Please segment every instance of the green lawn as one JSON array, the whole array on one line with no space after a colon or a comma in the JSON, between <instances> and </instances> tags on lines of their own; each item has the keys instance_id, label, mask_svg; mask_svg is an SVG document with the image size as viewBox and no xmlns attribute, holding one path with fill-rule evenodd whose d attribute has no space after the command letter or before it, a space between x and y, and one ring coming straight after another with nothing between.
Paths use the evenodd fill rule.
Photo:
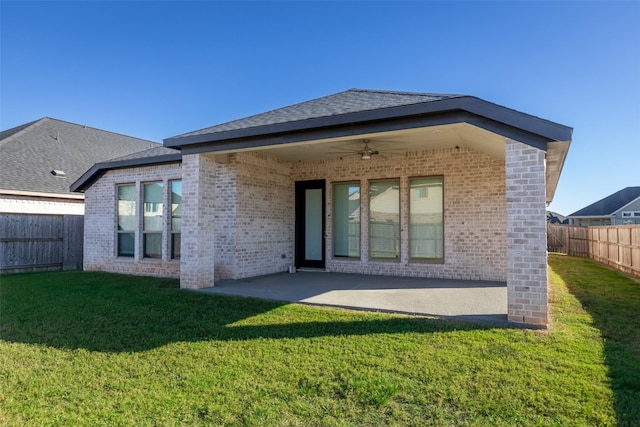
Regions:
<instances>
[{"instance_id":1,"label":"green lawn","mask_svg":"<svg viewBox=\"0 0 640 427\"><path fill-rule=\"evenodd\" d=\"M303 306L180 291L176 281L97 273L69 272L2 276L0 291L0 425L106 425L171 426L175 425L376 426L616 425L640 425L640 283L576 257L550 256L553 326L549 332L499 328L461 322Z\"/></svg>"}]
</instances>

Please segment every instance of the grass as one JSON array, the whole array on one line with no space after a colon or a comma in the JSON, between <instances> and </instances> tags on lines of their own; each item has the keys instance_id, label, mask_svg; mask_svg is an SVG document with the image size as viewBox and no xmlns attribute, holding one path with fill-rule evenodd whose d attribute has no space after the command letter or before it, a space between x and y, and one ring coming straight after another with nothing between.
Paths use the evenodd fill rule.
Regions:
<instances>
[{"instance_id":1,"label":"grass","mask_svg":"<svg viewBox=\"0 0 640 427\"><path fill-rule=\"evenodd\" d=\"M553 324L550 332L499 328L461 322L293 305L250 299L207 295L178 290L176 281L98 273L68 272L3 276L0 291L0 425L162 425L378 426L383 425L421 426L604 425L640 425L640 324L640 283L581 259L559 256L550 256L550 277L552 284Z\"/></svg>"}]
</instances>

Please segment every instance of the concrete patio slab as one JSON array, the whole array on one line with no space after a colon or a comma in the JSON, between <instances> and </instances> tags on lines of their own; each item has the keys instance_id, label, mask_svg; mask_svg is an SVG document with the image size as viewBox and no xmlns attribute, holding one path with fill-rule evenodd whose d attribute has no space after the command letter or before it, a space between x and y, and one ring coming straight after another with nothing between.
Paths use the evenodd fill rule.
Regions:
<instances>
[{"instance_id":1,"label":"concrete patio slab","mask_svg":"<svg viewBox=\"0 0 640 427\"><path fill-rule=\"evenodd\" d=\"M391 312L440 317L450 317L497 325L507 325L507 288L504 282L471 281L427 278L413 278L318 272L300 271L294 274L282 273L237 280L219 280L214 287L200 289L198 292L259 298L279 301L377 311Z\"/></svg>"}]
</instances>

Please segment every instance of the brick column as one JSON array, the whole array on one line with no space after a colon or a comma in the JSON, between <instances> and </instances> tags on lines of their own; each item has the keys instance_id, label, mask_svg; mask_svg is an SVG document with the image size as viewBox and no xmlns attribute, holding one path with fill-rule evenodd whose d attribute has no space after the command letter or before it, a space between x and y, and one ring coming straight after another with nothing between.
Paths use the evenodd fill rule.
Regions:
<instances>
[{"instance_id":1,"label":"brick column","mask_svg":"<svg viewBox=\"0 0 640 427\"><path fill-rule=\"evenodd\" d=\"M545 151L511 140L506 140L507 250L508 321L537 326L548 327L548 295L546 233L546 213Z\"/></svg>"},{"instance_id":2,"label":"brick column","mask_svg":"<svg viewBox=\"0 0 640 427\"><path fill-rule=\"evenodd\" d=\"M215 194L214 189L215 161L213 155L205 154L189 154L182 157L182 183L183 187L182 202L181 260L180 281L181 288L189 288L193 289L214 286L214 254L215 244L214 234Z\"/></svg>"}]
</instances>

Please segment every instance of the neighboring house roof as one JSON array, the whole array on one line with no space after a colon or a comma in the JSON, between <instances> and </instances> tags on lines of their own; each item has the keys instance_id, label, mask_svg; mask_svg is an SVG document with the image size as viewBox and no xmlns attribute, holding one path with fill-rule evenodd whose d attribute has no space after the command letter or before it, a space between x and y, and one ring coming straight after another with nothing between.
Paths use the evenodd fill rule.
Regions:
<instances>
[{"instance_id":1,"label":"neighboring house roof","mask_svg":"<svg viewBox=\"0 0 640 427\"><path fill-rule=\"evenodd\" d=\"M491 103L472 96L355 89L350 89L339 93L176 136L164 140L164 145L170 147L180 147L186 152L224 151L233 148L244 148L287 143L361 133L364 129L370 132L388 130L395 125L407 128L466 122L546 150L546 143L554 141L570 141L572 132L571 128Z\"/></svg>"},{"instance_id":2,"label":"neighboring house roof","mask_svg":"<svg viewBox=\"0 0 640 427\"><path fill-rule=\"evenodd\" d=\"M71 191L78 192L83 192L109 170L152 165L181 162L182 158L182 153L178 150L159 146L139 152L133 153L103 162L95 164L74 182L70 185Z\"/></svg>"},{"instance_id":3,"label":"neighboring house roof","mask_svg":"<svg viewBox=\"0 0 640 427\"><path fill-rule=\"evenodd\" d=\"M158 143L46 117L5 131L0 132L0 192L15 194L53 194L57 197L78 197L70 192L69 186L95 163L154 147L161 147Z\"/></svg>"},{"instance_id":4,"label":"neighboring house roof","mask_svg":"<svg viewBox=\"0 0 640 427\"><path fill-rule=\"evenodd\" d=\"M625 206L640 198L640 186L636 187L627 187L600 200L577 211L568 216L571 217L582 217L605 216L610 216L614 214Z\"/></svg>"}]
</instances>

